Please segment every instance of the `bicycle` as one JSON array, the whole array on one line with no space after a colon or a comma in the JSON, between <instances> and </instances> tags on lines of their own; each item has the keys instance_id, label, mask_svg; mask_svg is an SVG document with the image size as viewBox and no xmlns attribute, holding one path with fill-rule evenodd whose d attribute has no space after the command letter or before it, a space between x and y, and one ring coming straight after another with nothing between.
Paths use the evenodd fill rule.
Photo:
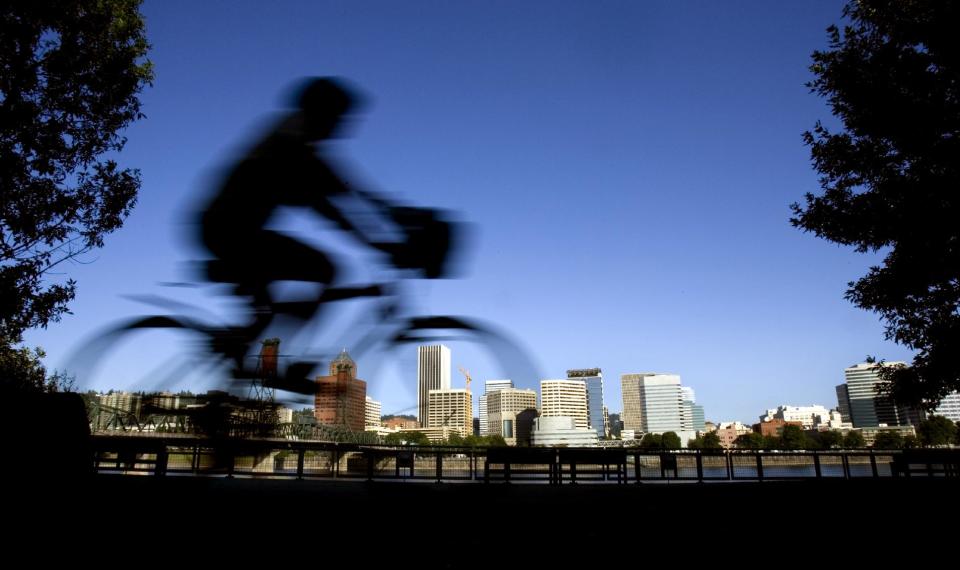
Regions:
<instances>
[{"instance_id":1,"label":"bicycle","mask_svg":"<svg viewBox=\"0 0 960 570\"><path fill-rule=\"evenodd\" d=\"M438 254L437 248L424 245L439 231L452 231L449 223L440 221L438 212L423 209L393 207L390 213L393 219L406 233L406 241L378 244L378 248L391 257L385 278L352 286L326 288L315 302L323 306L334 305L347 300L366 299L370 306L346 329L350 331L327 351L305 352L286 367L286 373L267 378L259 377L257 369L237 360L236 356L213 349L218 340L235 332L238 328L225 324L211 322L210 316L196 316L204 310L173 299L154 297L138 299L152 305L174 310L173 314L158 314L138 317L110 327L85 344L72 360L72 370L83 373L92 370L102 358L109 356L119 343L138 331L170 330L185 333L201 340L201 349L194 357L161 366L166 372L161 379L148 385L143 381L134 382L134 386L152 391L171 386L175 380L189 373L211 376L221 375L223 387L233 392L259 381L264 388L302 395L315 394L316 383L308 379L309 372L325 360L329 362L342 347L350 347L350 352L358 362L377 360L382 353L386 360L393 360L397 351L408 345L442 341L465 341L481 346L498 365L507 378L538 378L536 367L521 345L498 327L475 318L447 315L424 315L408 314L409 298L404 287L412 275L429 279L439 277L450 260L447 251ZM204 268L207 273L220 271L215 262L208 262ZM219 283L230 283L231 277L220 272ZM256 359L256 355L243 354L243 360ZM446 229L438 230L438 224L447 224ZM364 319L371 322L363 326Z\"/></svg>"}]
</instances>

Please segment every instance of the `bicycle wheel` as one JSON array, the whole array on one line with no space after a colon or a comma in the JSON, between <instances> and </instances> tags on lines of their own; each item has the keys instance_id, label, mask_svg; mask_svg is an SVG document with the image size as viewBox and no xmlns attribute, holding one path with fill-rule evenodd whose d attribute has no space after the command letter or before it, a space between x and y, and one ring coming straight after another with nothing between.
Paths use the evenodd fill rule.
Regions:
<instances>
[{"instance_id":1,"label":"bicycle wheel","mask_svg":"<svg viewBox=\"0 0 960 570\"><path fill-rule=\"evenodd\" d=\"M521 343L494 325L473 318L454 316L415 316L396 320L387 330L374 330L348 349L360 368L359 377L368 381L368 393L382 396L386 391L395 394L394 400L401 399L390 412L403 413L418 413L416 381L411 382L409 371L414 365L404 361L415 356L414 346L440 343L451 344L456 352L454 358L458 363L473 362L482 358L493 370L486 377L513 378L519 383L537 382L540 377L537 367ZM383 384L383 378L399 382L400 386ZM404 370L383 370L391 366Z\"/></svg>"},{"instance_id":2,"label":"bicycle wheel","mask_svg":"<svg viewBox=\"0 0 960 570\"><path fill-rule=\"evenodd\" d=\"M83 343L68 360L68 369L77 376L78 383L84 389L154 392L185 385L196 376L213 379L209 371L226 363L202 351L210 338L206 328L191 319L171 316L146 316L126 321L110 327ZM205 382L196 385L204 386Z\"/></svg>"}]
</instances>

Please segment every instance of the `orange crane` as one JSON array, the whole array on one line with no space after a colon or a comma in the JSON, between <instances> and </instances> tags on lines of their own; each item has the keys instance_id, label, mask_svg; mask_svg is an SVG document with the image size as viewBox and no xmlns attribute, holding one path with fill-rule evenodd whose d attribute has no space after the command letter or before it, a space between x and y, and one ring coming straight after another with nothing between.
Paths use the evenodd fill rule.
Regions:
<instances>
[{"instance_id":1,"label":"orange crane","mask_svg":"<svg viewBox=\"0 0 960 570\"><path fill-rule=\"evenodd\" d=\"M459 371L465 376L466 382L466 389L470 391L470 385L472 381L472 379L468 371L463 368L462 366L458 366Z\"/></svg>"}]
</instances>

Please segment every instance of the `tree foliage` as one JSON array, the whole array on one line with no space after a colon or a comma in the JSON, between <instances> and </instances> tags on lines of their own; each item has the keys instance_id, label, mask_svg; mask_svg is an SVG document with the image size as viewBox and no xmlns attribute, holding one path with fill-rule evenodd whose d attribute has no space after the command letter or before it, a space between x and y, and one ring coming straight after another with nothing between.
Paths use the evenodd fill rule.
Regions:
<instances>
[{"instance_id":1,"label":"tree foliage","mask_svg":"<svg viewBox=\"0 0 960 570\"><path fill-rule=\"evenodd\" d=\"M942 416L933 416L920 422L916 429L919 442L924 446L938 446L951 444L957 438L957 426L950 420Z\"/></svg>"},{"instance_id":2,"label":"tree foliage","mask_svg":"<svg viewBox=\"0 0 960 570\"><path fill-rule=\"evenodd\" d=\"M837 430L829 430L827 431L823 431L816 433L819 440L819 445L824 449L829 449L843 446L843 436L841 432Z\"/></svg>"},{"instance_id":3,"label":"tree foliage","mask_svg":"<svg viewBox=\"0 0 960 570\"><path fill-rule=\"evenodd\" d=\"M861 432L851 430L843 437L843 447L850 449L856 449L865 447L866 443L864 438Z\"/></svg>"},{"instance_id":4,"label":"tree foliage","mask_svg":"<svg viewBox=\"0 0 960 570\"><path fill-rule=\"evenodd\" d=\"M14 395L28 393L50 393L71 391L73 387L73 378L60 372L55 372L49 375L41 360L45 357L44 351L39 348L32 350L25 347L15 348L5 344L0 344L0 389L0 393L7 395Z\"/></svg>"},{"instance_id":5,"label":"tree foliage","mask_svg":"<svg viewBox=\"0 0 960 570\"><path fill-rule=\"evenodd\" d=\"M889 430L885 430L877 433L872 447L876 449L902 449L904 445L904 440L902 435L897 431Z\"/></svg>"},{"instance_id":6,"label":"tree foliage","mask_svg":"<svg viewBox=\"0 0 960 570\"><path fill-rule=\"evenodd\" d=\"M662 437L660 434L648 433L643 436L640 442L639 446L643 449L662 449Z\"/></svg>"},{"instance_id":7,"label":"tree foliage","mask_svg":"<svg viewBox=\"0 0 960 570\"><path fill-rule=\"evenodd\" d=\"M682 445L680 438L675 432L669 431L663 433L661 439L662 449L680 449Z\"/></svg>"},{"instance_id":8,"label":"tree foliage","mask_svg":"<svg viewBox=\"0 0 960 570\"><path fill-rule=\"evenodd\" d=\"M142 115L137 95L152 79L151 64L144 59L148 49L138 0L51 0L7 3L0 10L0 252L0 341L9 346L19 343L25 330L58 320L75 294L75 281L49 284L44 280L51 268L103 244L104 236L119 228L134 204L140 184L139 171L121 168L112 157L124 147L123 129Z\"/></svg>"},{"instance_id":9,"label":"tree foliage","mask_svg":"<svg viewBox=\"0 0 960 570\"><path fill-rule=\"evenodd\" d=\"M886 324L886 337L917 351L911 367L884 367L883 372L892 396L900 403L932 408L945 394L960 388L960 361L954 357L960 342L960 173L960 51L957 30L960 25L960 4L933 0L862 0L848 4L843 11L849 25L829 28L830 48L813 54L811 90L826 99L844 128L835 131L820 123L804 135L824 193L806 195L805 205L793 204L792 224L825 239L853 247L860 252L885 252L884 262L850 285L845 297L861 308L880 313Z\"/></svg>"},{"instance_id":10,"label":"tree foliage","mask_svg":"<svg viewBox=\"0 0 960 570\"><path fill-rule=\"evenodd\" d=\"M690 449L702 449L706 450L723 449L722 444L718 435L713 432L709 432L694 439L689 440L687 447Z\"/></svg>"},{"instance_id":11,"label":"tree foliage","mask_svg":"<svg viewBox=\"0 0 960 570\"><path fill-rule=\"evenodd\" d=\"M807 441L807 437L801 427L794 425L787 425L783 427L779 440L779 444L777 447L781 449L792 450L806 449L811 447L810 443Z\"/></svg>"}]
</instances>

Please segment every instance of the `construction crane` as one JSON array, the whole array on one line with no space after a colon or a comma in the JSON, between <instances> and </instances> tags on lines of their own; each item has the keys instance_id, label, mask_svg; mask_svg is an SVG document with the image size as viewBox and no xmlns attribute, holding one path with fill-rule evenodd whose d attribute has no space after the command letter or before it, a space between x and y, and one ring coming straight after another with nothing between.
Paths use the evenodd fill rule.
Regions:
<instances>
[{"instance_id":1,"label":"construction crane","mask_svg":"<svg viewBox=\"0 0 960 570\"><path fill-rule=\"evenodd\" d=\"M459 371L465 376L466 382L466 388L469 392L470 388L470 385L472 381L472 379L468 371L463 368L462 366L458 366Z\"/></svg>"}]
</instances>

